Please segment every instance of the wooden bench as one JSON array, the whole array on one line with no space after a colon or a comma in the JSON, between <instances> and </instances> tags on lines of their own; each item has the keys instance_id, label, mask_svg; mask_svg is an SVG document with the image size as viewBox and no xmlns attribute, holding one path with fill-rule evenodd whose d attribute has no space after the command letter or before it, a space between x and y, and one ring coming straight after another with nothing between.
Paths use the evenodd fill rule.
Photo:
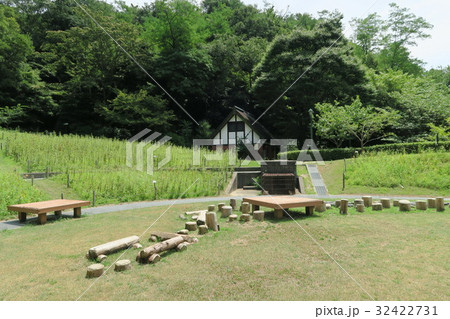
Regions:
<instances>
[{"instance_id":1,"label":"wooden bench","mask_svg":"<svg viewBox=\"0 0 450 319\"><path fill-rule=\"evenodd\" d=\"M8 206L8 211L14 211L18 212L18 217L20 222L25 222L27 217L27 213L34 214L38 214L38 224L45 224L47 220L47 212L54 212L56 217L59 218L61 215L63 210L73 208L74 212L74 218L78 218L81 217L81 207L90 205L89 201L72 200L64 199L57 199L59 200L54 200L38 202L24 204L12 205Z\"/></svg>"},{"instance_id":2,"label":"wooden bench","mask_svg":"<svg viewBox=\"0 0 450 319\"><path fill-rule=\"evenodd\" d=\"M247 202L252 204L252 211L259 210L260 206L268 207L274 209L275 212L274 217L280 220L283 216L283 209L293 208L300 207L305 207L307 215L312 215L314 210L315 206L323 204L322 200L315 199L311 199L289 196L263 196L259 197L255 197L243 198L243 202Z\"/></svg>"}]
</instances>

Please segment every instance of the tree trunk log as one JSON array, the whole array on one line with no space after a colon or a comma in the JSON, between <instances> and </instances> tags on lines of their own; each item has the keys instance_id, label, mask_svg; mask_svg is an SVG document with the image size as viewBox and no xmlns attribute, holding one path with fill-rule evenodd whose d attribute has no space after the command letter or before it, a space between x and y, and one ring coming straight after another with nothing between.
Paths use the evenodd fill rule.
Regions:
<instances>
[{"instance_id":1,"label":"tree trunk log","mask_svg":"<svg viewBox=\"0 0 450 319\"><path fill-rule=\"evenodd\" d=\"M340 202L340 213L343 214L347 214L348 212L348 200L346 199L342 199Z\"/></svg>"},{"instance_id":2,"label":"tree trunk log","mask_svg":"<svg viewBox=\"0 0 450 319\"><path fill-rule=\"evenodd\" d=\"M179 252L186 250L189 244L185 242L184 242L180 244L176 247L176 250Z\"/></svg>"},{"instance_id":3,"label":"tree trunk log","mask_svg":"<svg viewBox=\"0 0 450 319\"><path fill-rule=\"evenodd\" d=\"M198 228L198 233L199 235L203 235L207 233L208 233L208 227L205 225L200 225Z\"/></svg>"},{"instance_id":4,"label":"tree trunk log","mask_svg":"<svg viewBox=\"0 0 450 319\"><path fill-rule=\"evenodd\" d=\"M247 214L250 213L250 204L247 202L242 202L241 209L243 214Z\"/></svg>"},{"instance_id":5,"label":"tree trunk log","mask_svg":"<svg viewBox=\"0 0 450 319\"><path fill-rule=\"evenodd\" d=\"M198 226L203 225L207 224L206 223L206 213L208 212L201 212L198 216L197 221L196 221ZM215 207L214 204L213 206Z\"/></svg>"},{"instance_id":6,"label":"tree trunk log","mask_svg":"<svg viewBox=\"0 0 450 319\"><path fill-rule=\"evenodd\" d=\"M251 215L249 214L243 214L240 216L240 220L246 222L250 221L250 219Z\"/></svg>"},{"instance_id":7,"label":"tree trunk log","mask_svg":"<svg viewBox=\"0 0 450 319\"><path fill-rule=\"evenodd\" d=\"M389 198L382 198L380 201L382 205L382 208L389 208L391 207L391 203Z\"/></svg>"},{"instance_id":8,"label":"tree trunk log","mask_svg":"<svg viewBox=\"0 0 450 319\"><path fill-rule=\"evenodd\" d=\"M209 213L210 212L215 211L215 205L209 205L208 208Z\"/></svg>"},{"instance_id":9,"label":"tree trunk log","mask_svg":"<svg viewBox=\"0 0 450 319\"><path fill-rule=\"evenodd\" d=\"M382 203L375 202L377 203L373 203L372 206L372 210L375 211L382 211L383 207Z\"/></svg>"},{"instance_id":10,"label":"tree trunk log","mask_svg":"<svg viewBox=\"0 0 450 319\"><path fill-rule=\"evenodd\" d=\"M399 205L399 200L393 200L393 205L394 207L398 207Z\"/></svg>"},{"instance_id":11,"label":"tree trunk log","mask_svg":"<svg viewBox=\"0 0 450 319\"><path fill-rule=\"evenodd\" d=\"M418 200L420 201L416 201L416 209L421 210L426 210L427 208L427 201L423 200Z\"/></svg>"},{"instance_id":12,"label":"tree trunk log","mask_svg":"<svg viewBox=\"0 0 450 319\"><path fill-rule=\"evenodd\" d=\"M206 225L207 225L209 230L215 231L219 231L218 230L217 216L215 212L208 212L206 215Z\"/></svg>"},{"instance_id":13,"label":"tree trunk log","mask_svg":"<svg viewBox=\"0 0 450 319\"><path fill-rule=\"evenodd\" d=\"M238 216L239 215L233 214L229 216L229 222L231 222L237 220Z\"/></svg>"},{"instance_id":14,"label":"tree trunk log","mask_svg":"<svg viewBox=\"0 0 450 319\"><path fill-rule=\"evenodd\" d=\"M257 210L253 212L253 217L255 220L264 221L264 217L265 213L264 211Z\"/></svg>"},{"instance_id":15,"label":"tree trunk log","mask_svg":"<svg viewBox=\"0 0 450 319\"><path fill-rule=\"evenodd\" d=\"M356 210L361 213L363 213L365 208L364 204L357 204L356 206Z\"/></svg>"},{"instance_id":16,"label":"tree trunk log","mask_svg":"<svg viewBox=\"0 0 450 319\"><path fill-rule=\"evenodd\" d=\"M218 211L221 212L222 211L222 207L225 206L225 203L219 203L218 206Z\"/></svg>"},{"instance_id":17,"label":"tree trunk log","mask_svg":"<svg viewBox=\"0 0 450 319\"><path fill-rule=\"evenodd\" d=\"M400 200L399 203L399 210L402 211L410 211L411 207L410 202L407 200Z\"/></svg>"},{"instance_id":18,"label":"tree trunk log","mask_svg":"<svg viewBox=\"0 0 450 319\"><path fill-rule=\"evenodd\" d=\"M442 197L437 197L436 200L436 210L440 212L440 211L444 211L445 209L444 202L444 198Z\"/></svg>"},{"instance_id":19,"label":"tree trunk log","mask_svg":"<svg viewBox=\"0 0 450 319\"><path fill-rule=\"evenodd\" d=\"M88 278L92 278L99 277L103 274L104 270L104 265L102 264L94 264L87 267L87 272L86 277Z\"/></svg>"},{"instance_id":20,"label":"tree trunk log","mask_svg":"<svg viewBox=\"0 0 450 319\"><path fill-rule=\"evenodd\" d=\"M108 255L113 253L127 248L140 241L138 236L131 236L129 237L124 238L114 241L110 242L91 248L88 253L90 258L92 259L96 259L99 255Z\"/></svg>"},{"instance_id":21,"label":"tree trunk log","mask_svg":"<svg viewBox=\"0 0 450 319\"><path fill-rule=\"evenodd\" d=\"M358 204L362 204L363 206L364 203L362 199L356 199L355 198L354 203L355 208Z\"/></svg>"},{"instance_id":22,"label":"tree trunk log","mask_svg":"<svg viewBox=\"0 0 450 319\"><path fill-rule=\"evenodd\" d=\"M371 207L372 205L372 196L363 196L362 199L364 203L364 206L367 207Z\"/></svg>"},{"instance_id":23,"label":"tree trunk log","mask_svg":"<svg viewBox=\"0 0 450 319\"><path fill-rule=\"evenodd\" d=\"M185 229L190 230L188 231L193 231L197 230L197 223L195 222L186 222L185 225Z\"/></svg>"},{"instance_id":24,"label":"tree trunk log","mask_svg":"<svg viewBox=\"0 0 450 319\"><path fill-rule=\"evenodd\" d=\"M156 244L146 248L139 253L140 260L147 260L151 255L158 254L164 251L169 250L176 247L185 241L183 237L182 236L178 236L173 238L172 238Z\"/></svg>"},{"instance_id":25,"label":"tree trunk log","mask_svg":"<svg viewBox=\"0 0 450 319\"><path fill-rule=\"evenodd\" d=\"M115 263L115 269L113 269L117 272L123 271L131 269L131 261L129 260L120 260Z\"/></svg>"},{"instance_id":26,"label":"tree trunk log","mask_svg":"<svg viewBox=\"0 0 450 319\"><path fill-rule=\"evenodd\" d=\"M237 203L236 199L230 199L230 206L231 206L233 210L236 210Z\"/></svg>"},{"instance_id":27,"label":"tree trunk log","mask_svg":"<svg viewBox=\"0 0 450 319\"><path fill-rule=\"evenodd\" d=\"M148 262L152 264L159 262L161 260L161 256L158 254L154 254L152 255L148 258Z\"/></svg>"},{"instance_id":28,"label":"tree trunk log","mask_svg":"<svg viewBox=\"0 0 450 319\"><path fill-rule=\"evenodd\" d=\"M221 218L225 218L229 217L232 213L232 206L222 206L221 211Z\"/></svg>"}]
</instances>

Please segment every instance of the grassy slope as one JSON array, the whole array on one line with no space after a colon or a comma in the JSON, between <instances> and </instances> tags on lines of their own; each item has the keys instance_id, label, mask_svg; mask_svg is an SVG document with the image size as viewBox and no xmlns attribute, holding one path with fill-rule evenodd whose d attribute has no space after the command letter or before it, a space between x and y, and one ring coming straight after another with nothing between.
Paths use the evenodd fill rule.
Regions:
<instances>
[{"instance_id":1,"label":"grassy slope","mask_svg":"<svg viewBox=\"0 0 450 319\"><path fill-rule=\"evenodd\" d=\"M154 265L139 265L134 262L137 250L130 250L122 258L133 260L133 270L117 274L112 269L87 292L81 300L368 300L367 296L342 271L295 223L289 220L273 221L269 217L265 222L231 223L221 220L221 232L209 233L183 253L171 253ZM397 213L396 209L375 213L356 214L351 207L349 216L341 216L334 210L308 217L296 214L297 222L307 231L377 300L446 300L450 299L449 278L450 252L444 243L450 241L448 209L444 213L426 212ZM167 208L160 208L98 215L75 220L71 219L0 233L0 281L0 300L74 300L94 282L85 278L85 269L90 263L84 256L89 247L134 234L139 235ZM182 228L184 223L177 216L184 211L204 208L208 204L173 206L155 225L153 230L174 231ZM118 257L118 253L107 258L107 266Z\"/></svg>"},{"instance_id":2,"label":"grassy slope","mask_svg":"<svg viewBox=\"0 0 450 319\"><path fill-rule=\"evenodd\" d=\"M327 186L329 193L334 194L368 194L391 195L443 196L450 196L450 188L445 185L450 178L449 174L450 170L449 153L426 153L424 154L396 155L387 156L385 155L374 157L368 157L367 162L362 165L355 165L352 160L347 160L346 187L343 191L342 175L344 170L344 161L342 160L327 162L325 166L319 166L319 170ZM380 185L377 187L367 185L376 185L382 183L379 179L383 179L386 174L392 179L388 183L399 185L390 187ZM423 157L431 157L440 158L440 162L429 163L429 165L423 165ZM436 186L437 188L414 186L416 183ZM432 175L440 175L439 180L433 185ZM400 160L406 156L409 164L405 166ZM406 177L409 179L405 182L402 177ZM361 178L366 185L361 185ZM399 184L404 184L402 188Z\"/></svg>"},{"instance_id":3,"label":"grassy slope","mask_svg":"<svg viewBox=\"0 0 450 319\"><path fill-rule=\"evenodd\" d=\"M7 206L9 205L26 202L30 202L49 199L51 198L43 190L31 186L31 183L22 179L19 175L21 171L19 167L11 160L0 155L0 220L15 218L17 218L17 213L7 212Z\"/></svg>"}]
</instances>

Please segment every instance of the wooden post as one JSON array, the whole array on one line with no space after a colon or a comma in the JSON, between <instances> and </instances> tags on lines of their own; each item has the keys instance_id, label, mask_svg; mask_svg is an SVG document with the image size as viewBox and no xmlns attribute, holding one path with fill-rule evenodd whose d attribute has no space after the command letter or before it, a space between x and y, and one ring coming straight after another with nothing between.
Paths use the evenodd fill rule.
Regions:
<instances>
[{"instance_id":1,"label":"wooden post","mask_svg":"<svg viewBox=\"0 0 450 319\"><path fill-rule=\"evenodd\" d=\"M382 211L383 207L382 203L376 202L372 204L372 210L375 211Z\"/></svg>"},{"instance_id":2,"label":"wooden post","mask_svg":"<svg viewBox=\"0 0 450 319\"><path fill-rule=\"evenodd\" d=\"M23 223L26 222L27 216L28 215L24 212L19 212L18 215L19 222Z\"/></svg>"},{"instance_id":3,"label":"wooden post","mask_svg":"<svg viewBox=\"0 0 450 319\"><path fill-rule=\"evenodd\" d=\"M354 203L355 208L357 205L362 204L363 206L364 203L362 199L356 199L355 198Z\"/></svg>"},{"instance_id":4,"label":"wooden post","mask_svg":"<svg viewBox=\"0 0 450 319\"><path fill-rule=\"evenodd\" d=\"M93 190L93 195L92 206L95 206L95 190Z\"/></svg>"},{"instance_id":5,"label":"wooden post","mask_svg":"<svg viewBox=\"0 0 450 319\"><path fill-rule=\"evenodd\" d=\"M206 211L201 211L198 216L196 222L198 226L203 225L207 224L206 223Z\"/></svg>"},{"instance_id":6,"label":"wooden post","mask_svg":"<svg viewBox=\"0 0 450 319\"><path fill-rule=\"evenodd\" d=\"M275 219L282 219L283 217L283 210L281 209L275 209L274 211L274 215Z\"/></svg>"},{"instance_id":7,"label":"wooden post","mask_svg":"<svg viewBox=\"0 0 450 319\"><path fill-rule=\"evenodd\" d=\"M240 221L249 222L251 218L251 215L249 214L242 214L240 217Z\"/></svg>"},{"instance_id":8,"label":"wooden post","mask_svg":"<svg viewBox=\"0 0 450 319\"><path fill-rule=\"evenodd\" d=\"M372 205L372 196L362 196L362 197L364 204L365 207L371 207Z\"/></svg>"},{"instance_id":9,"label":"wooden post","mask_svg":"<svg viewBox=\"0 0 450 319\"><path fill-rule=\"evenodd\" d=\"M80 218L81 216L81 207L75 207L74 210L74 218Z\"/></svg>"},{"instance_id":10,"label":"wooden post","mask_svg":"<svg viewBox=\"0 0 450 319\"><path fill-rule=\"evenodd\" d=\"M61 199L64 199L64 195L65 194L61 193Z\"/></svg>"},{"instance_id":11,"label":"wooden post","mask_svg":"<svg viewBox=\"0 0 450 319\"><path fill-rule=\"evenodd\" d=\"M67 185L66 183L67 188L70 188L70 176L71 175L67 174Z\"/></svg>"},{"instance_id":12,"label":"wooden post","mask_svg":"<svg viewBox=\"0 0 450 319\"><path fill-rule=\"evenodd\" d=\"M357 212L363 213L365 208L366 207L362 204L357 204L356 207Z\"/></svg>"},{"instance_id":13,"label":"wooden post","mask_svg":"<svg viewBox=\"0 0 450 319\"><path fill-rule=\"evenodd\" d=\"M309 206L311 207L306 207L306 215L308 216L312 216L314 212L314 206Z\"/></svg>"},{"instance_id":14,"label":"wooden post","mask_svg":"<svg viewBox=\"0 0 450 319\"><path fill-rule=\"evenodd\" d=\"M32 174L31 177L31 185L34 186L34 174Z\"/></svg>"},{"instance_id":15,"label":"wooden post","mask_svg":"<svg viewBox=\"0 0 450 319\"><path fill-rule=\"evenodd\" d=\"M250 212L250 204L247 202L242 202L241 209L242 207L242 213L245 214L246 214Z\"/></svg>"},{"instance_id":16,"label":"wooden post","mask_svg":"<svg viewBox=\"0 0 450 319\"><path fill-rule=\"evenodd\" d=\"M197 230L197 223L195 222L186 222L185 225L185 229L190 230L188 231L193 231Z\"/></svg>"},{"instance_id":17,"label":"wooden post","mask_svg":"<svg viewBox=\"0 0 450 319\"><path fill-rule=\"evenodd\" d=\"M230 206L222 206L221 211L221 218L225 218L229 217L232 213L232 207Z\"/></svg>"},{"instance_id":18,"label":"wooden post","mask_svg":"<svg viewBox=\"0 0 450 319\"><path fill-rule=\"evenodd\" d=\"M208 211L211 212L215 211L215 205L209 205L208 207Z\"/></svg>"},{"instance_id":19,"label":"wooden post","mask_svg":"<svg viewBox=\"0 0 450 319\"><path fill-rule=\"evenodd\" d=\"M218 211L221 212L222 211L222 207L225 206L225 203L219 203L218 206Z\"/></svg>"},{"instance_id":20,"label":"wooden post","mask_svg":"<svg viewBox=\"0 0 450 319\"><path fill-rule=\"evenodd\" d=\"M238 216L239 215L233 214L229 216L229 220L227 221L231 222L237 220Z\"/></svg>"},{"instance_id":21,"label":"wooden post","mask_svg":"<svg viewBox=\"0 0 450 319\"><path fill-rule=\"evenodd\" d=\"M436 209L438 212L446 210L445 209L444 202L444 198L442 197L437 197L436 200Z\"/></svg>"},{"instance_id":22,"label":"wooden post","mask_svg":"<svg viewBox=\"0 0 450 319\"><path fill-rule=\"evenodd\" d=\"M407 200L400 200L399 203L399 210L402 211L410 211L411 207L410 202Z\"/></svg>"},{"instance_id":23,"label":"wooden post","mask_svg":"<svg viewBox=\"0 0 450 319\"><path fill-rule=\"evenodd\" d=\"M209 227L207 228L214 231L218 231L217 216L215 212L207 212L206 215L206 225Z\"/></svg>"},{"instance_id":24,"label":"wooden post","mask_svg":"<svg viewBox=\"0 0 450 319\"><path fill-rule=\"evenodd\" d=\"M342 181L343 185L342 190L345 190L345 170L343 173L343 177Z\"/></svg>"},{"instance_id":25,"label":"wooden post","mask_svg":"<svg viewBox=\"0 0 450 319\"><path fill-rule=\"evenodd\" d=\"M434 198L429 198L427 199L428 207L431 208L436 208L436 199Z\"/></svg>"},{"instance_id":26,"label":"wooden post","mask_svg":"<svg viewBox=\"0 0 450 319\"><path fill-rule=\"evenodd\" d=\"M391 206L390 199L388 198L382 198L380 201L382 205L382 208L390 208Z\"/></svg>"},{"instance_id":27,"label":"wooden post","mask_svg":"<svg viewBox=\"0 0 450 319\"><path fill-rule=\"evenodd\" d=\"M49 176L49 169L50 168L46 167L45 177L48 178Z\"/></svg>"},{"instance_id":28,"label":"wooden post","mask_svg":"<svg viewBox=\"0 0 450 319\"><path fill-rule=\"evenodd\" d=\"M31 170L30 165L30 160L27 160L27 170L30 174Z\"/></svg>"},{"instance_id":29,"label":"wooden post","mask_svg":"<svg viewBox=\"0 0 450 319\"><path fill-rule=\"evenodd\" d=\"M394 207L398 207L399 205L399 200L393 200L393 205Z\"/></svg>"},{"instance_id":30,"label":"wooden post","mask_svg":"<svg viewBox=\"0 0 450 319\"><path fill-rule=\"evenodd\" d=\"M340 214L347 214L348 212L348 200L346 199L341 199L340 204Z\"/></svg>"},{"instance_id":31,"label":"wooden post","mask_svg":"<svg viewBox=\"0 0 450 319\"><path fill-rule=\"evenodd\" d=\"M38 224L44 225L47 221L47 214L45 213L41 213L39 214L38 215Z\"/></svg>"},{"instance_id":32,"label":"wooden post","mask_svg":"<svg viewBox=\"0 0 450 319\"><path fill-rule=\"evenodd\" d=\"M230 199L230 206L231 206L233 210L236 210L237 203L236 199Z\"/></svg>"},{"instance_id":33,"label":"wooden post","mask_svg":"<svg viewBox=\"0 0 450 319\"><path fill-rule=\"evenodd\" d=\"M200 225L198 228L198 233L199 235L203 235L207 233L208 233L208 227L205 225Z\"/></svg>"},{"instance_id":34,"label":"wooden post","mask_svg":"<svg viewBox=\"0 0 450 319\"><path fill-rule=\"evenodd\" d=\"M421 210L426 210L427 208L427 201L423 200L420 200L416 201L416 209Z\"/></svg>"},{"instance_id":35,"label":"wooden post","mask_svg":"<svg viewBox=\"0 0 450 319\"><path fill-rule=\"evenodd\" d=\"M255 220L264 221L264 211L257 210L253 212L253 217Z\"/></svg>"}]
</instances>

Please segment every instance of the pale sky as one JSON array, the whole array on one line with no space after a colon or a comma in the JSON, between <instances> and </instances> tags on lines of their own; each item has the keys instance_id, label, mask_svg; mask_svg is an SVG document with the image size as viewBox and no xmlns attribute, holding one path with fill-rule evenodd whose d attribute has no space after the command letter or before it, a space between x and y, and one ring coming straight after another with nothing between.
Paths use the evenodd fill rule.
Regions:
<instances>
[{"instance_id":1,"label":"pale sky","mask_svg":"<svg viewBox=\"0 0 450 319\"><path fill-rule=\"evenodd\" d=\"M336 9L344 14L345 28L345 35L349 37L353 34L348 21L355 17L359 18L367 16L368 13L377 12L384 18L388 15L390 2L395 2L401 7L410 8L412 13L425 19L435 27L427 32L431 34L431 38L418 41L417 47L411 47L412 56L426 62L425 68L429 68L450 65L450 0L444 0L351 0L283 0L241 0L247 4L255 4L260 8L264 8L264 1L274 5L276 10L285 13L288 9L290 13L309 13L315 15L318 11L327 10L332 11ZM145 3L152 3L154 0L123 0L128 4L141 5ZM106 0L112 4L113 0Z\"/></svg>"}]
</instances>

